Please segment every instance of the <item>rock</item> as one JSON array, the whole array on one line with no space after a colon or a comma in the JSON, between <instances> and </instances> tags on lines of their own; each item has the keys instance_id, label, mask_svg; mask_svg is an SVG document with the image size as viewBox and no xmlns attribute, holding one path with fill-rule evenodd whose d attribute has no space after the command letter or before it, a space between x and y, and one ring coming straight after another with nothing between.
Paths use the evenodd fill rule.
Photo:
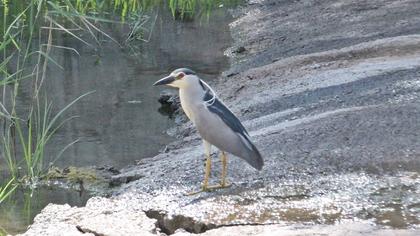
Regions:
<instances>
[{"instance_id":1,"label":"rock","mask_svg":"<svg viewBox=\"0 0 420 236\"><path fill-rule=\"evenodd\" d=\"M65 168L61 169L57 167L51 166L48 171L46 175L42 177L40 184L47 186L56 186L68 188L72 188L80 192L88 191L89 192L96 195L103 195L109 192L109 186L113 181L114 175L116 175L120 172L112 166L92 167L79 167L69 166Z\"/></svg>"},{"instance_id":2,"label":"rock","mask_svg":"<svg viewBox=\"0 0 420 236\"><path fill-rule=\"evenodd\" d=\"M120 171L113 166L101 166L103 167L98 167L95 169L105 171L115 175L118 174L120 174Z\"/></svg>"},{"instance_id":3,"label":"rock","mask_svg":"<svg viewBox=\"0 0 420 236\"><path fill-rule=\"evenodd\" d=\"M239 47L233 50L232 52L235 53L239 54L245 52L246 50L246 48L242 46L239 46Z\"/></svg>"},{"instance_id":4,"label":"rock","mask_svg":"<svg viewBox=\"0 0 420 236\"><path fill-rule=\"evenodd\" d=\"M199 222L195 220L191 217L186 217L182 215L169 215L165 212L153 210L150 210L145 212L148 217L154 219L158 221L156 225L162 232L168 235L171 235L177 232L187 232L195 234L206 232L208 230L215 228L215 225L210 223L207 224L203 222Z\"/></svg>"},{"instance_id":5,"label":"rock","mask_svg":"<svg viewBox=\"0 0 420 236\"><path fill-rule=\"evenodd\" d=\"M160 94L160 96L158 100L161 104L171 103L170 101L175 95L176 97L176 94L168 90L163 90Z\"/></svg>"},{"instance_id":6,"label":"rock","mask_svg":"<svg viewBox=\"0 0 420 236\"><path fill-rule=\"evenodd\" d=\"M181 115L180 106L181 108L179 97L176 93L172 93L174 92L168 90L164 90L163 93L162 91L158 100L162 105L158 110L161 114L168 115L170 118L183 116Z\"/></svg>"},{"instance_id":7,"label":"rock","mask_svg":"<svg viewBox=\"0 0 420 236\"><path fill-rule=\"evenodd\" d=\"M348 222L335 225L300 225L290 226L278 225L256 226L247 226L225 227L208 231L202 234L204 236L228 236L232 235L267 236L277 235L290 236L302 236L325 235L333 236L350 235L354 236L361 235L384 236L402 235L407 236L414 236L418 234L418 230L401 230L380 229L366 222ZM181 236L194 235L185 232L174 233L174 236Z\"/></svg>"},{"instance_id":8,"label":"rock","mask_svg":"<svg viewBox=\"0 0 420 236\"><path fill-rule=\"evenodd\" d=\"M144 212L133 209L126 209L123 202L117 202L109 199L101 198L93 198L88 201L86 207L80 208L67 205L57 205L51 204L44 208L41 214L35 217L34 224L30 226L27 232L21 235L43 235L47 236L66 235L126 235L155 235L155 226L156 220L148 218Z\"/></svg>"},{"instance_id":9,"label":"rock","mask_svg":"<svg viewBox=\"0 0 420 236\"><path fill-rule=\"evenodd\" d=\"M122 174L116 175L111 177L111 179L109 183L109 186L112 187L120 186L121 184L125 184L139 179L144 177L143 175L139 174L131 175L133 174L127 175L124 173Z\"/></svg>"},{"instance_id":10,"label":"rock","mask_svg":"<svg viewBox=\"0 0 420 236\"><path fill-rule=\"evenodd\" d=\"M199 189L203 176L204 160L201 140L189 122L177 127L179 133L185 133L165 153L143 160L142 165L121 172L124 178L145 176L115 188L115 195L109 199L92 198L86 207L71 209L61 206L49 206L38 216L26 235L54 232L60 228L78 234L77 225L85 232L100 232L101 227L116 235L119 230L129 233L139 231L184 235L198 232L207 235L309 235L316 234L339 235L418 235L420 222L419 196L420 188L420 145L420 78L420 19L418 15L420 3L409 1L374 0L366 2L356 1L282 1L255 1L253 7L247 7L244 15L231 23L234 47L243 46L248 51L239 62L232 59L234 64L214 88L221 98L240 117L265 160L263 171L257 172L239 158L229 156L228 179L233 184L230 188L188 196L184 194ZM217 183L221 173L220 161L214 156L211 184ZM81 224L75 222L85 222L93 210L98 221Z\"/></svg>"}]
</instances>

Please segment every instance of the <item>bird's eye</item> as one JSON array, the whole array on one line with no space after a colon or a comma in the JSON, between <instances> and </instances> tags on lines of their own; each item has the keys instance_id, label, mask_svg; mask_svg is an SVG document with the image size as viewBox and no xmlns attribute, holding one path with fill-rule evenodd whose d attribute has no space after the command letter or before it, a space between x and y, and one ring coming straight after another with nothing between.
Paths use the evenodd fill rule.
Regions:
<instances>
[{"instance_id":1,"label":"bird's eye","mask_svg":"<svg viewBox=\"0 0 420 236\"><path fill-rule=\"evenodd\" d=\"M178 79L182 79L185 75L184 73L179 73L176 78Z\"/></svg>"}]
</instances>

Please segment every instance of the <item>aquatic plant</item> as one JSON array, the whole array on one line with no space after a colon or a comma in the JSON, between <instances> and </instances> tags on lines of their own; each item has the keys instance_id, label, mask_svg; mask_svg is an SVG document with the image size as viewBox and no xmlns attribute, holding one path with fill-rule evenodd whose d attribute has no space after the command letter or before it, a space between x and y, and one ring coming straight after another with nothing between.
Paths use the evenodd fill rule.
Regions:
<instances>
[{"instance_id":1,"label":"aquatic plant","mask_svg":"<svg viewBox=\"0 0 420 236\"><path fill-rule=\"evenodd\" d=\"M197 15L204 15L208 18L212 10L218 7L228 7L235 6L241 4L244 0L168 0L168 4L171 11L172 15L175 19L190 19Z\"/></svg>"},{"instance_id":2,"label":"aquatic plant","mask_svg":"<svg viewBox=\"0 0 420 236\"><path fill-rule=\"evenodd\" d=\"M15 180L13 179L9 180L4 186L0 186L0 204L17 188L17 187L18 186L13 184Z\"/></svg>"},{"instance_id":3,"label":"aquatic plant","mask_svg":"<svg viewBox=\"0 0 420 236\"><path fill-rule=\"evenodd\" d=\"M8 196L14 181L35 186L40 175L47 171L44 158L46 146L60 127L76 116L65 117L66 111L78 101L90 93L85 93L54 113L53 104L44 89L47 78L47 68L52 65L62 69L61 65L51 55L52 50L68 50L78 54L77 50L60 45L55 45L53 38L56 33L66 34L92 47L79 33L84 31L99 45L98 34L120 44L101 29L101 23L121 23L127 21L132 30L128 38L133 38L148 41L150 37L143 37L144 25L150 18L143 12L167 3L166 8L170 10L175 19L184 19L193 17L200 14L209 16L211 10L222 5L229 5L236 4L242 0L115 0L111 1L103 0L24 0L20 1L0 0L0 117L0 156L6 164L11 181L1 189L4 196ZM23 89L29 87L30 101L25 101L23 106L18 98ZM52 162L59 157L69 147L77 141L77 139L63 148Z\"/></svg>"},{"instance_id":4,"label":"aquatic plant","mask_svg":"<svg viewBox=\"0 0 420 236\"><path fill-rule=\"evenodd\" d=\"M3 13L0 52L3 60L0 66L0 82L2 98L0 102L0 117L2 132L1 136L2 150L0 154L4 157L13 180L23 180L28 184L34 184L42 172L47 171L44 167L44 153L45 147L55 133L66 122L75 117L63 118L64 112L74 104L89 93L85 93L71 102L53 115L52 106L42 88L46 80L47 65L52 64L62 68L50 55L52 48L64 50L74 50L74 49L52 44L53 31L58 31L66 33L84 42L86 42L61 24L59 17L65 18L71 13L68 9L58 5L50 1L36 0L31 0L29 4L18 12L11 13L8 0L2 0L1 8ZM27 102L29 107L23 107L19 104L18 97L23 85L30 86L31 99ZM86 25L90 31L95 30L95 26L81 15L78 20ZM22 173L17 172L22 165ZM20 9L16 5L13 9ZM65 146L63 150L69 147Z\"/></svg>"}]
</instances>

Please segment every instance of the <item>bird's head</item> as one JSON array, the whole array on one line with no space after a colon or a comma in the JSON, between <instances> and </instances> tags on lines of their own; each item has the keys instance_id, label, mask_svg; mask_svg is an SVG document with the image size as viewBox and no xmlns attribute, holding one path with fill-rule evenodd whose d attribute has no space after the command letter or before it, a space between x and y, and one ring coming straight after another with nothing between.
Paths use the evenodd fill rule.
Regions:
<instances>
[{"instance_id":1,"label":"bird's head","mask_svg":"<svg viewBox=\"0 0 420 236\"><path fill-rule=\"evenodd\" d=\"M167 85L173 87L180 88L184 88L194 83L198 83L199 79L194 71L191 70L186 68L180 68L171 72L169 76L163 78L157 81L153 84L154 86L161 85Z\"/></svg>"}]
</instances>

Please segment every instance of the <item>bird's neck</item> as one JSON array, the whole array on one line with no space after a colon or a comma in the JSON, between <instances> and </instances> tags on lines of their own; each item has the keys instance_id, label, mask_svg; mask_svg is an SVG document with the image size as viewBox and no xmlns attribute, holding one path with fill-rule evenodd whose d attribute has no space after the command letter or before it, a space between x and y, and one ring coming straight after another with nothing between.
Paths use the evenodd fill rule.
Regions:
<instances>
[{"instance_id":1,"label":"bird's neck","mask_svg":"<svg viewBox=\"0 0 420 236\"><path fill-rule=\"evenodd\" d=\"M183 99L186 102L200 102L204 101L202 100L205 94L205 92L199 84L190 84L190 85L183 87L179 89L181 101L181 103Z\"/></svg>"},{"instance_id":2,"label":"bird's neck","mask_svg":"<svg viewBox=\"0 0 420 236\"><path fill-rule=\"evenodd\" d=\"M194 109L198 107L201 104L203 104L203 98L205 93L202 89L200 85L196 85L199 87L195 87L195 85L189 85L191 86L180 88L179 91L181 105L188 118L194 122Z\"/></svg>"}]
</instances>

